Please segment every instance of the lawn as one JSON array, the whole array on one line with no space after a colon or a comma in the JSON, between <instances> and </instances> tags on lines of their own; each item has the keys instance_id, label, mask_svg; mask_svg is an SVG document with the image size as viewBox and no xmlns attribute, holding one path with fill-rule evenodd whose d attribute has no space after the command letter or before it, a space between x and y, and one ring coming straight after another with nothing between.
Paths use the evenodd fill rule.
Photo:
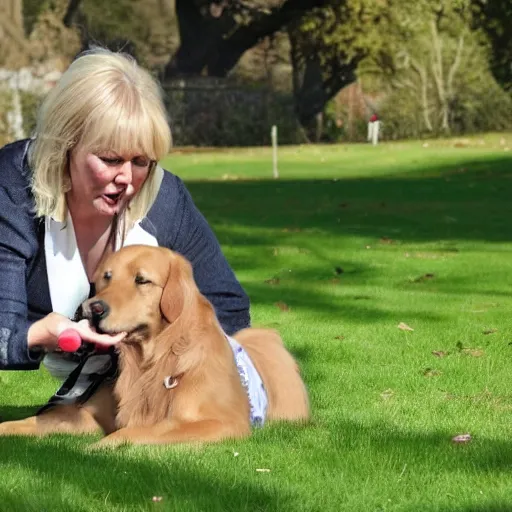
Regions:
<instances>
[{"instance_id":1,"label":"lawn","mask_svg":"<svg viewBox=\"0 0 512 512\"><path fill-rule=\"evenodd\" d=\"M276 327L299 362L310 393L313 420L306 426L268 425L246 440L199 447L125 447L113 452L89 452L87 448L96 438L59 436L39 440L19 438L0 439L0 511L135 511L140 510L221 511L511 511L512 505L512 301L512 134L452 140L364 145L281 147L279 154L280 179L272 179L271 151L266 147L216 151L180 149L171 154L163 164L185 180L195 200L217 234L226 255L251 298L253 325ZM1 372L0 416L4 419L20 418L34 411L55 390L55 383L44 372ZM471 441L457 444L453 437L470 433Z\"/></svg>"}]
</instances>

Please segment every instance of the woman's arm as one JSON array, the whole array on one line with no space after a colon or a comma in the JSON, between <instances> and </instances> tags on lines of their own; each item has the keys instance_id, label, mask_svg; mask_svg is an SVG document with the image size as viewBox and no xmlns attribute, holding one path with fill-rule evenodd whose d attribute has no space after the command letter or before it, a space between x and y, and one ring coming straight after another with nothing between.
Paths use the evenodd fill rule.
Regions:
<instances>
[{"instance_id":1,"label":"woman's arm","mask_svg":"<svg viewBox=\"0 0 512 512\"><path fill-rule=\"evenodd\" d=\"M37 238L34 227L34 220L30 218L30 204L27 204L27 198L18 187L0 186L0 280L1 284L0 289L0 369L36 369L39 365L42 355L31 352L27 342L28 332L32 324L28 319L26 281L27 263L35 254L37 250Z\"/></svg>"},{"instance_id":2,"label":"woman's arm","mask_svg":"<svg viewBox=\"0 0 512 512\"><path fill-rule=\"evenodd\" d=\"M227 334L231 334L250 325L249 298L238 281L221 250L219 243L207 222L195 205L187 189L179 178L173 177L177 182L178 192L175 213L175 217L180 220L172 239L168 240L168 247L180 253L190 261L193 267L195 281L201 291L213 305L220 323Z\"/></svg>"}]
</instances>

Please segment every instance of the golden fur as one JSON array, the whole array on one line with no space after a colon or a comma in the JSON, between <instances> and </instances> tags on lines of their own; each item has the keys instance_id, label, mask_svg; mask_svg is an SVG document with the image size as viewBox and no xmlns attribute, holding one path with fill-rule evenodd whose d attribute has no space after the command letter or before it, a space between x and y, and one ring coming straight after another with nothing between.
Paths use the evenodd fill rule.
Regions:
<instances>
[{"instance_id":1,"label":"golden fur","mask_svg":"<svg viewBox=\"0 0 512 512\"><path fill-rule=\"evenodd\" d=\"M199 291L194 281L191 266L183 257L167 249L142 246L131 246L111 255L98 270L96 282L97 295L83 304L83 314L106 333L128 332L127 338L118 345L120 374L113 388L104 385L84 406L58 406L39 416L25 420L0 424L0 434L45 434L53 432L91 432L101 426L106 435L99 445L113 445L125 442L148 444L219 440L250 435L249 400L238 373L231 348L217 319L213 307ZM308 396L296 363L284 346L278 333L272 330L248 328L233 335L249 354L263 381L268 397L267 419L300 421L309 418ZM108 306L108 312L99 319L92 314L98 303ZM166 388L165 381L173 384L171 389Z\"/></svg>"}]
</instances>

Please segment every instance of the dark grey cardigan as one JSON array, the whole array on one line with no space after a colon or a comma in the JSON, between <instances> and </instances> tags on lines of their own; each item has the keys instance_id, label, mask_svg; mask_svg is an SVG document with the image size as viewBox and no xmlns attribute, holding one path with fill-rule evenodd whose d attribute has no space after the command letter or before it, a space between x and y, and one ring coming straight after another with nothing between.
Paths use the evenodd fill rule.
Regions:
<instances>
[{"instance_id":1,"label":"dark grey cardigan","mask_svg":"<svg viewBox=\"0 0 512 512\"><path fill-rule=\"evenodd\" d=\"M0 148L0 369L37 369L42 358L37 358L27 349L27 333L29 325L52 311L48 274L44 247L45 227L44 219L34 217L34 199L29 186L30 170L26 159L30 140L22 140ZM240 329L250 325L249 299L238 282L221 251L219 244L208 224L194 204L182 181L171 173L165 172L159 193L147 216L142 221L140 226L157 240L158 245L172 249L182 254L192 263L195 279L200 290L213 304L220 322L227 334L231 334Z\"/></svg>"}]
</instances>

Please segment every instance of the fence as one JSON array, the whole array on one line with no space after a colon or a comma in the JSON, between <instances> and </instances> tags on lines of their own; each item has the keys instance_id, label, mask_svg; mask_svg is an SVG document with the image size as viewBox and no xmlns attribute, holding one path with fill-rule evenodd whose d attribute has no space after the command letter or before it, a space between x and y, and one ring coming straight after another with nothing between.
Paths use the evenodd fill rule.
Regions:
<instances>
[{"instance_id":1,"label":"fence","mask_svg":"<svg viewBox=\"0 0 512 512\"><path fill-rule=\"evenodd\" d=\"M179 146L187 145L204 146L232 146L269 145L271 126L277 124L279 131L280 143L297 143L302 141L301 130L296 118L292 96L278 93L267 88L243 86L231 84L227 81L207 78L199 81L177 81L165 84L164 89L166 105L169 113L175 144Z\"/></svg>"}]
</instances>

